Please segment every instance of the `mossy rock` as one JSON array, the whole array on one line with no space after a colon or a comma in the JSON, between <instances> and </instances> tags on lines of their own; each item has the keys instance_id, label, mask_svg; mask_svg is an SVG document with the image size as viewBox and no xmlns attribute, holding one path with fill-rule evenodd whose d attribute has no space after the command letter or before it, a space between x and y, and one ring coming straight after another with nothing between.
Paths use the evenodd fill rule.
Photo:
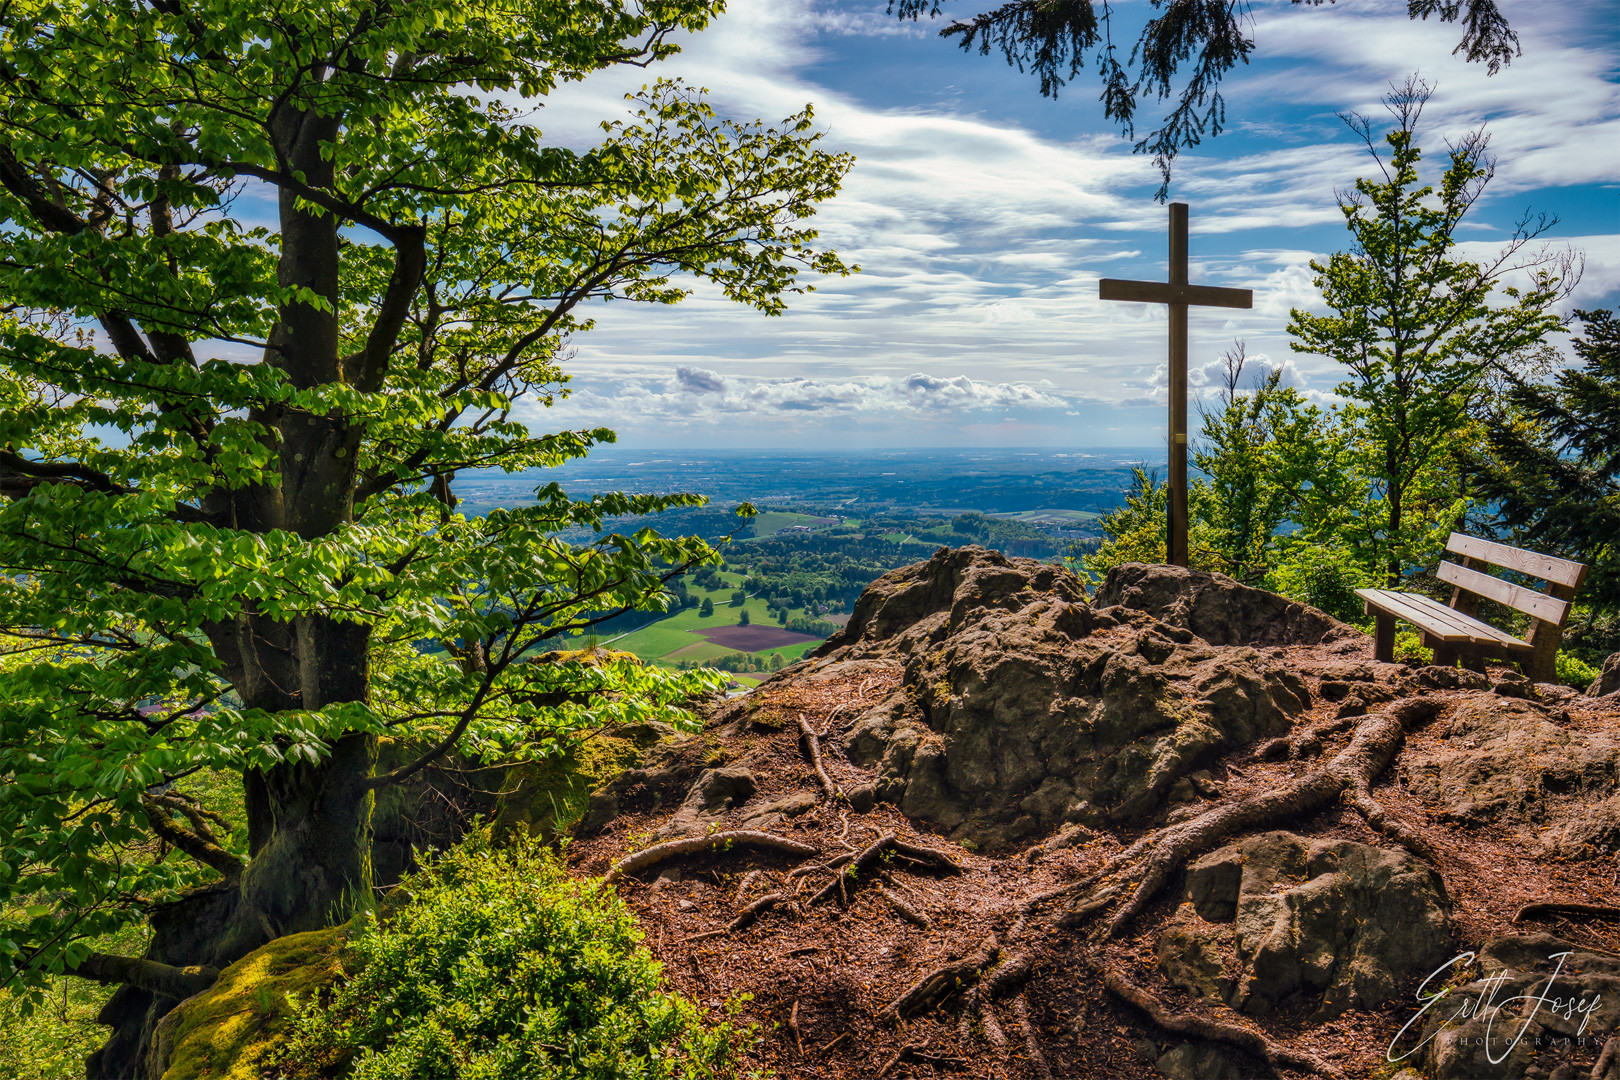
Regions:
<instances>
[{"instance_id":1,"label":"mossy rock","mask_svg":"<svg viewBox=\"0 0 1620 1080\"><path fill-rule=\"evenodd\" d=\"M268 1064L268 1058L286 1030L293 1010L289 995L305 1002L343 978L348 936L357 923L277 938L227 967L211 988L183 1001L158 1022L149 1051L147 1075L167 1080L259 1080Z\"/></svg>"},{"instance_id":2,"label":"mossy rock","mask_svg":"<svg viewBox=\"0 0 1620 1080\"><path fill-rule=\"evenodd\" d=\"M519 831L548 843L583 817L592 792L641 762L642 749L634 739L598 734L571 745L566 753L506 771L493 822L497 842Z\"/></svg>"}]
</instances>

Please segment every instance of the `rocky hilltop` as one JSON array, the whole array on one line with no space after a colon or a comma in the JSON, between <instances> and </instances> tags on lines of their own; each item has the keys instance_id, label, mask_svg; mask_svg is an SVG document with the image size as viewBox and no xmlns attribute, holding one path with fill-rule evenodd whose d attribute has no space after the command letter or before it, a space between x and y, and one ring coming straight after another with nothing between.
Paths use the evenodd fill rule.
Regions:
<instances>
[{"instance_id":1,"label":"rocky hilltop","mask_svg":"<svg viewBox=\"0 0 1620 1080\"><path fill-rule=\"evenodd\" d=\"M606 876L635 911L669 981L704 1005L761 1024L757 1063L784 1077L1220 1078L1274 1076L1438 1080L1620 1078L1620 713L1620 669L1584 695L1497 668L1488 673L1375 663L1369 638L1318 611L1213 574L1134 564L1116 569L1092 598L1074 575L1048 565L968 547L886 575L865 592L843 632L751 693L711 705L702 732L680 738L652 724L587 740L596 765L565 777L578 818L564 852L573 873ZM162 1019L147 1071L181 1080L180 1060L258 1060L220 1048L214 1016L234 1016L255 975L311 993L336 977L330 955L336 930L287 940L304 952L248 956L211 990ZM537 774L508 785L485 813L499 828L555 833L559 787Z\"/></svg>"},{"instance_id":2,"label":"rocky hilltop","mask_svg":"<svg viewBox=\"0 0 1620 1080\"><path fill-rule=\"evenodd\" d=\"M747 1012L766 1024L765 1062L784 1076L1231 1077L1620 1078L1620 922L1615 909L1620 853L1620 695L1586 696L1497 668L1487 673L1375 663L1367 637L1310 608L1212 574L1138 564L1118 568L1092 598L1077 578L1051 566L966 547L883 577L860 598L848 627L804 661L713 711L702 735L657 745L645 761L596 792L567 854L580 873L614 875L674 981L706 1002L751 993Z\"/></svg>"}]
</instances>

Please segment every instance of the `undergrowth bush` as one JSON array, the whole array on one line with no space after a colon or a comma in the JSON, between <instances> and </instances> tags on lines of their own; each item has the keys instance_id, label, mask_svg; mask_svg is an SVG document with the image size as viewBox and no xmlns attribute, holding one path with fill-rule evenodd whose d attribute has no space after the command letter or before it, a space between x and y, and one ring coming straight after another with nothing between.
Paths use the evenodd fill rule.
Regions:
<instances>
[{"instance_id":1,"label":"undergrowth bush","mask_svg":"<svg viewBox=\"0 0 1620 1080\"><path fill-rule=\"evenodd\" d=\"M1558 683L1575 689L1584 690L1600 676L1600 669L1584 662L1579 658L1561 650L1555 657L1555 678Z\"/></svg>"},{"instance_id":2,"label":"undergrowth bush","mask_svg":"<svg viewBox=\"0 0 1620 1080\"><path fill-rule=\"evenodd\" d=\"M339 985L329 1002L302 1002L287 1042L277 1055L279 1075L288 1080L341 1076L355 1080L506 1080L721 1080L739 1076L741 1053L756 1040L756 1027L729 1020L709 1024L693 1001L662 989L660 966L643 946L634 918L611 890L598 882L568 880L554 856L541 847L521 842L498 852L477 839L405 881L410 898L351 939L357 973Z\"/></svg>"}]
</instances>

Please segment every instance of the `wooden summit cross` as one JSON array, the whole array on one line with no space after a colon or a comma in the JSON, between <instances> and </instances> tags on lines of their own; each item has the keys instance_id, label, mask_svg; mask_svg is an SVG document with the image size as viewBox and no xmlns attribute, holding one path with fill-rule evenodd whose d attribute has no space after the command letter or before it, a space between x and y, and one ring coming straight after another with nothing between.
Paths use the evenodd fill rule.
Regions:
<instances>
[{"instance_id":1,"label":"wooden summit cross","mask_svg":"<svg viewBox=\"0 0 1620 1080\"><path fill-rule=\"evenodd\" d=\"M1187 310L1189 305L1251 309L1253 291L1188 284L1188 205L1174 202L1170 206L1169 283L1108 279L1099 280L1099 299L1169 304L1169 455L1167 549L1168 563L1184 567L1188 565L1187 451Z\"/></svg>"}]
</instances>

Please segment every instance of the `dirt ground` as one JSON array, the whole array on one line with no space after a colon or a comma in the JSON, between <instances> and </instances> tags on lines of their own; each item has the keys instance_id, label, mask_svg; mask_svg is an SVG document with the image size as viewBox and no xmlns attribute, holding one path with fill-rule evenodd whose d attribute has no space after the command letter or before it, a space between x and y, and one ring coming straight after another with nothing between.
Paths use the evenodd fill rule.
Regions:
<instances>
[{"instance_id":1,"label":"dirt ground","mask_svg":"<svg viewBox=\"0 0 1620 1080\"><path fill-rule=\"evenodd\" d=\"M1185 1040L1160 1029L1144 1014L1103 989L1075 934L1049 927L1023 939L1031 964L1025 992L1028 1024L1005 1002L985 1019L958 994L914 1019L885 1021L883 1011L930 969L974 952L991 932L1005 934L1028 899L1084 877L1147 831L1098 830L1081 844L1031 861L1025 851L975 852L925 832L886 802L860 814L838 797L770 826L770 832L811 845L822 854L812 860L745 850L683 858L619 882L672 984L718 1013L728 999L744 996L742 1016L761 1025L763 1041L754 1061L786 1078L925 1077L1039 1078L1045 1074L1031 1053L1043 1058L1051 1076L1132 1079L1155 1076L1154 1059ZM1434 848L1453 906L1459 953L1502 933L1549 932L1585 948L1620 954L1620 924L1612 920L1555 918L1514 924L1514 913L1533 900L1614 903L1620 888L1620 861L1611 856L1562 861L1547 858L1530 835L1447 823L1402 786L1398 758L1371 793ZM745 765L759 784L748 810L795 792L818 792L802 743L797 716L820 734L825 771L842 792L872 779L841 756L834 736L900 684L900 664L875 662L846 678L824 683L799 681L791 668L756 691L747 704L720 708L695 746L706 766ZM1418 1007L1411 994L1378 1011L1355 1010L1321 1023L1305 1008L1257 1019L1225 1011L1223 1019L1253 1027L1288 1049L1310 1053L1347 1077L1392 1076L1385 1049ZM861 874L819 903L811 897L837 878L832 870L790 877L791 870L864 848L891 830L899 839L945 853L962 869L957 875L893 862L884 880ZM1172 887L1133 924L1134 934L1106 944L1107 960L1174 1009L1195 1004L1158 975L1153 946L1181 895ZM582 873L602 873L626 854L646 847L673 807L625 812L599 834L571 842L567 857ZM1223 760L1211 766L1227 800L1266 790L1298 775L1309 763L1250 760ZM1335 808L1286 826L1294 832L1388 846L1353 810ZM1589 699L1567 704L1570 725L1620 727L1620 710ZM786 897L747 928L725 932L742 907L774 891ZM1455 692L1437 691L1442 717L1408 734L1406 752L1434 739ZM774 722L732 726L744 733L723 740L715 733L743 707ZM1313 692L1315 706L1294 720L1296 730L1333 717L1335 706ZM1316 655L1300 646L1287 659L1308 677ZM1263 1060L1237 1057L1250 1076L1274 1075ZM742 828L743 811L732 810L719 827ZM1349 742L1348 730L1324 747L1324 758Z\"/></svg>"}]
</instances>

